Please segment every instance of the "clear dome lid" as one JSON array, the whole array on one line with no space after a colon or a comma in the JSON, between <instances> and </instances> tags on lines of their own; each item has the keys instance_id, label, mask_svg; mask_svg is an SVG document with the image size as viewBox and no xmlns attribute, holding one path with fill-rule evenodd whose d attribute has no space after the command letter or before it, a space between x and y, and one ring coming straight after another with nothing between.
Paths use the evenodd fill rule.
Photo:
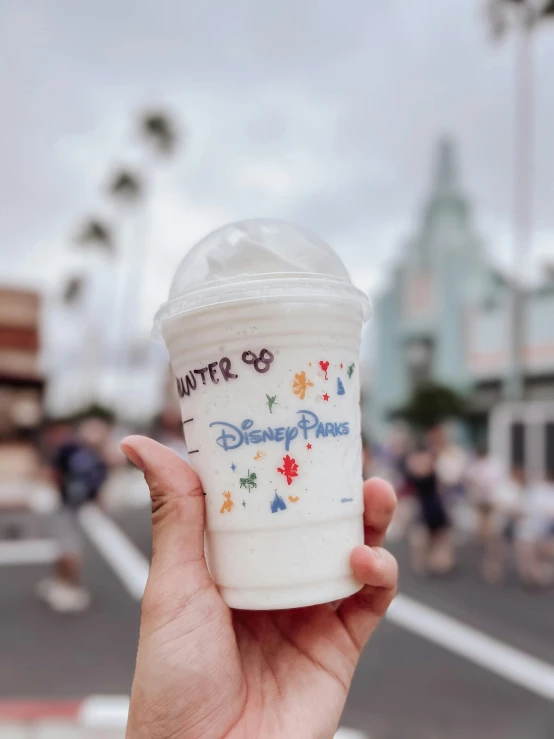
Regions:
<instances>
[{"instance_id":1,"label":"clear dome lid","mask_svg":"<svg viewBox=\"0 0 554 739\"><path fill-rule=\"evenodd\" d=\"M324 297L354 301L359 304L365 320L369 313L369 300L363 292L354 287L340 258L323 240L308 231L285 222L272 219L253 219L234 223L215 230L195 245L183 258L177 269L170 288L168 301L160 308L155 317L155 330L159 332L160 324L167 318L203 307L231 302L255 299Z\"/></svg>"}]
</instances>

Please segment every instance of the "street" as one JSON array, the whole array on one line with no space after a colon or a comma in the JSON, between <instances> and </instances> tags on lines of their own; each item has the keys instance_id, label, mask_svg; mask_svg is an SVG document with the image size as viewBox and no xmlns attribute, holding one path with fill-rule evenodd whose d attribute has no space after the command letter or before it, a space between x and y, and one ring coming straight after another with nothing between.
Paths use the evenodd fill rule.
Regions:
<instances>
[{"instance_id":1,"label":"street","mask_svg":"<svg viewBox=\"0 0 554 739\"><path fill-rule=\"evenodd\" d=\"M477 574L474 547L466 548L459 571L447 580L420 578L410 572L405 545L396 543L391 547L400 562L400 591L409 610L415 603L430 607L433 613L450 617L440 646L432 633L430 640L401 625L400 610L383 623L362 656L341 723L373 739L548 739L554 736L554 703L545 696L554 694L554 594L524 590L512 579L494 589L484 585ZM135 585L145 573L124 580L110 561L110 547L117 546L113 531L94 518L84 524L87 531L85 578L94 598L91 609L83 615L65 617L50 612L34 595L34 586L48 571L47 563L0 562L0 590L2 597L0 644L0 699L80 700L92 695L129 696L139 627L140 608ZM518 684L508 667L494 668L494 649L484 649L480 666L461 655L472 647L456 643L456 624L473 627L471 632L501 641L500 652L522 662L523 684ZM133 545L134 555L149 556L151 540L149 510L141 508L113 514L122 540ZM47 518L27 513L36 540L47 537ZM120 555L133 568L132 551ZM145 568L145 560L138 556L134 565ZM454 630L449 637L448 625L453 618ZM513 656L507 648L518 650Z\"/></svg>"}]
</instances>

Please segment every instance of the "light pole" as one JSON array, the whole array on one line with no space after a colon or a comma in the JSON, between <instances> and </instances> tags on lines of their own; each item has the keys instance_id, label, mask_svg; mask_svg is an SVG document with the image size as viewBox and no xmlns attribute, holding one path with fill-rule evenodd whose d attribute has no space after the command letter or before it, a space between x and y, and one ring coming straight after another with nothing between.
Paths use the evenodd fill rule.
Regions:
<instances>
[{"instance_id":1,"label":"light pole","mask_svg":"<svg viewBox=\"0 0 554 739\"><path fill-rule=\"evenodd\" d=\"M524 324L526 259L531 254L532 231L532 197L534 138L532 23L525 4L520 2L515 33L515 80L513 202L513 250L515 277L512 286L512 297L510 374L507 379L505 391L507 399L516 401L524 399L524 372L525 329Z\"/></svg>"},{"instance_id":2,"label":"light pole","mask_svg":"<svg viewBox=\"0 0 554 739\"><path fill-rule=\"evenodd\" d=\"M522 400L524 396L524 359L525 331L524 327L525 285L524 277L531 250L532 231L534 120L532 35L539 22L549 16L554 16L554 0L489 0L487 7L490 25L494 36L500 39L511 25L515 26L516 42L515 65L515 114L513 192L513 251L514 273L511 296L511 316L510 367L505 386L505 397L510 400Z\"/></svg>"}]
</instances>

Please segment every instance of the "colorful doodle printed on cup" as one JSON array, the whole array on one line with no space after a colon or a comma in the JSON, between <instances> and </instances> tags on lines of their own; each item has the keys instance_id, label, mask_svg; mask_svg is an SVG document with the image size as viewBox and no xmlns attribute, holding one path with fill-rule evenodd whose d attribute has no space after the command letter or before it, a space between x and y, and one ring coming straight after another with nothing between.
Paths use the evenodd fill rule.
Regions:
<instances>
[{"instance_id":1,"label":"colorful doodle printed on cup","mask_svg":"<svg viewBox=\"0 0 554 739\"><path fill-rule=\"evenodd\" d=\"M291 456L287 455L283 458L283 467L278 467L277 471L284 475L289 486L292 484L294 478L298 476L298 469L299 467L295 459L290 457Z\"/></svg>"},{"instance_id":2,"label":"colorful doodle printed on cup","mask_svg":"<svg viewBox=\"0 0 554 739\"><path fill-rule=\"evenodd\" d=\"M222 493L225 500L220 510L221 515L226 512L231 512L234 504L231 497L231 494L228 490Z\"/></svg>"},{"instance_id":3,"label":"colorful doodle printed on cup","mask_svg":"<svg viewBox=\"0 0 554 739\"><path fill-rule=\"evenodd\" d=\"M302 372L295 374L295 378L293 384L293 390L294 394L298 395L301 400L304 400L306 395L307 389L309 387L313 387L314 383L306 377L306 372L302 370Z\"/></svg>"},{"instance_id":4,"label":"colorful doodle printed on cup","mask_svg":"<svg viewBox=\"0 0 554 739\"><path fill-rule=\"evenodd\" d=\"M287 506L283 498L278 494L277 490L275 490L274 500L273 498L270 505L272 513L276 513L280 510L286 510Z\"/></svg>"}]
</instances>

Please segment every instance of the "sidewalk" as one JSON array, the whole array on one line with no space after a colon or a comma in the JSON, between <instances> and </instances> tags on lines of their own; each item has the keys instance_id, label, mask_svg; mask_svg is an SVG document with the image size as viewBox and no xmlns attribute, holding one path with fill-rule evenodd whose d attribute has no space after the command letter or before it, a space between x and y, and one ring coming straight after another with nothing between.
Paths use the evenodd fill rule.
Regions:
<instances>
[{"instance_id":1,"label":"sidewalk","mask_svg":"<svg viewBox=\"0 0 554 739\"><path fill-rule=\"evenodd\" d=\"M79 727L71 722L46 721L31 725L18 724L0 724L0 739L125 739L125 729L104 729Z\"/></svg>"},{"instance_id":2,"label":"sidewalk","mask_svg":"<svg viewBox=\"0 0 554 739\"><path fill-rule=\"evenodd\" d=\"M129 700L128 696L103 696L97 695L78 701L0 701L0 739L125 739ZM334 739L369 739L366 733L351 729L340 727Z\"/></svg>"},{"instance_id":3,"label":"sidewalk","mask_svg":"<svg viewBox=\"0 0 554 739\"><path fill-rule=\"evenodd\" d=\"M0 739L125 739L125 729L115 730L92 728L80 728L70 723L46 722L30 727L18 725L0 725ZM339 729L334 739L366 739L367 734L355 730L345 729Z\"/></svg>"},{"instance_id":4,"label":"sidewalk","mask_svg":"<svg viewBox=\"0 0 554 739\"><path fill-rule=\"evenodd\" d=\"M81 701L0 701L0 739L124 739L127 719L129 700L127 696L102 696L98 695L87 698Z\"/></svg>"},{"instance_id":5,"label":"sidewalk","mask_svg":"<svg viewBox=\"0 0 554 739\"><path fill-rule=\"evenodd\" d=\"M70 722L45 721L31 726L19 724L0 724L0 739L125 739L125 729L107 729L79 727ZM350 729L340 728L334 739L369 739L365 733Z\"/></svg>"}]
</instances>

